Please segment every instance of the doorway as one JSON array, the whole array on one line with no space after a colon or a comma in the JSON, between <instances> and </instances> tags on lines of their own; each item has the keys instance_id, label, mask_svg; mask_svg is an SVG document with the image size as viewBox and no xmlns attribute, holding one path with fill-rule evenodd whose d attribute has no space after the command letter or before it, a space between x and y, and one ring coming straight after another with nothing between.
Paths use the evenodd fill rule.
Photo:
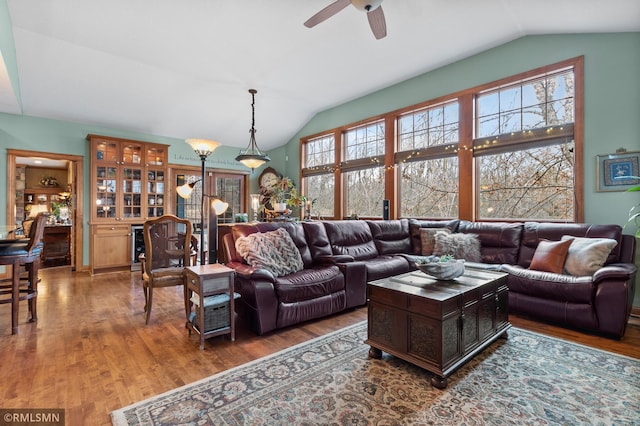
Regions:
<instances>
[{"instance_id":1,"label":"doorway","mask_svg":"<svg viewBox=\"0 0 640 426\"><path fill-rule=\"evenodd\" d=\"M35 208L51 211L53 207L59 210L62 205L63 211L56 210L57 224L68 226L69 264L73 270L80 271L83 267L83 181L82 183L84 157L64 154L7 149L7 201L6 224L10 226L20 226L22 222L29 214L25 211ZM26 181L26 177L21 175L25 163L38 159L45 164L65 164L68 178L56 177L55 167L52 168L53 172L36 179L36 183ZM49 247L55 249L60 247L58 234L61 229L56 229L52 238L58 238L58 243L52 243ZM52 253L52 257L57 257L60 253ZM58 179L65 183L61 187ZM45 166L42 170L48 170Z\"/></svg>"}]
</instances>

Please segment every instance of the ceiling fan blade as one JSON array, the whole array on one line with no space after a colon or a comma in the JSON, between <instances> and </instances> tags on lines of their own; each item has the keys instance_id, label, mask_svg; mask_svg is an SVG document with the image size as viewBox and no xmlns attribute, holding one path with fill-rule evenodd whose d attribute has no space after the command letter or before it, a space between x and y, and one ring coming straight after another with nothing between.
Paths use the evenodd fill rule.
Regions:
<instances>
[{"instance_id":1,"label":"ceiling fan blade","mask_svg":"<svg viewBox=\"0 0 640 426\"><path fill-rule=\"evenodd\" d=\"M385 37L387 35L385 17L382 8L382 6L378 6L377 8L367 13L367 17L372 31L376 39L380 39Z\"/></svg>"},{"instance_id":2,"label":"ceiling fan blade","mask_svg":"<svg viewBox=\"0 0 640 426\"><path fill-rule=\"evenodd\" d=\"M346 7L351 4L351 0L337 0L333 3L332 3L314 15L304 23L304 26L311 28L336 14Z\"/></svg>"}]
</instances>

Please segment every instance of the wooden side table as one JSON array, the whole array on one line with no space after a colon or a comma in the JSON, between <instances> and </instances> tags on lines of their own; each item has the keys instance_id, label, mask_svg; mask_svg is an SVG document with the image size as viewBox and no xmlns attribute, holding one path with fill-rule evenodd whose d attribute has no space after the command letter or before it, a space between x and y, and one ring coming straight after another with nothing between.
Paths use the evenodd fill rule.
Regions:
<instances>
[{"instance_id":1,"label":"wooden side table","mask_svg":"<svg viewBox=\"0 0 640 426\"><path fill-rule=\"evenodd\" d=\"M187 266L186 271L186 282L184 288L186 319L186 325L190 335L193 330L200 335L200 349L204 350L204 339L215 336L226 334L230 334L231 341L235 340L234 275L234 270L221 264L205 264L207 265ZM229 322L208 331L205 327L205 298L216 295L228 295ZM191 316L195 312L197 317L192 321ZM194 304L193 297L194 295L198 303Z\"/></svg>"}]
</instances>

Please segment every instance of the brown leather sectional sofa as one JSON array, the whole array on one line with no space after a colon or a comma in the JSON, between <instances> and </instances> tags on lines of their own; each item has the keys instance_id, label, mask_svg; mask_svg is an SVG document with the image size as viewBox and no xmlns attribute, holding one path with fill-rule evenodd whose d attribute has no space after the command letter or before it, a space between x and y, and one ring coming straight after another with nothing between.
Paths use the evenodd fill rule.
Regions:
<instances>
[{"instance_id":1,"label":"brown leather sectional sofa","mask_svg":"<svg viewBox=\"0 0 640 426\"><path fill-rule=\"evenodd\" d=\"M636 268L634 264L636 244L635 236L623 234L619 225L604 225L526 222L521 223L472 222L461 220L430 221L409 219L380 221L353 220L240 224L234 226L232 232L224 236L224 248L228 266L236 270L236 291L242 295L237 304L240 314L246 317L254 331L260 334L366 304L366 282L416 269L414 262L421 252L420 228L446 227L452 232L477 234L481 244L481 262L467 265L509 272L509 311L568 327L616 338L623 336L630 313L634 295ZM591 276L583 277L528 270L539 240L543 239L557 241L564 235L579 237L615 239L618 244L611 252L604 266ZM235 250L235 239L252 233L272 231L280 227L287 231L301 254L304 269L278 278L266 269L257 269L247 265Z\"/></svg>"}]
</instances>

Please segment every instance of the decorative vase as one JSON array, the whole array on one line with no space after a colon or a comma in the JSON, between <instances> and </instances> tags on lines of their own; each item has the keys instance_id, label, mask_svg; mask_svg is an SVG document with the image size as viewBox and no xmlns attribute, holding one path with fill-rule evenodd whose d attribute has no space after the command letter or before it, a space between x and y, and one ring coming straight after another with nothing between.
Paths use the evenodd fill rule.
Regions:
<instances>
[{"instance_id":1,"label":"decorative vase","mask_svg":"<svg viewBox=\"0 0 640 426\"><path fill-rule=\"evenodd\" d=\"M422 272L440 280L452 280L464 274L465 268L463 259L454 259L442 262L436 259L428 260L421 262L416 262L416 265Z\"/></svg>"}]
</instances>

